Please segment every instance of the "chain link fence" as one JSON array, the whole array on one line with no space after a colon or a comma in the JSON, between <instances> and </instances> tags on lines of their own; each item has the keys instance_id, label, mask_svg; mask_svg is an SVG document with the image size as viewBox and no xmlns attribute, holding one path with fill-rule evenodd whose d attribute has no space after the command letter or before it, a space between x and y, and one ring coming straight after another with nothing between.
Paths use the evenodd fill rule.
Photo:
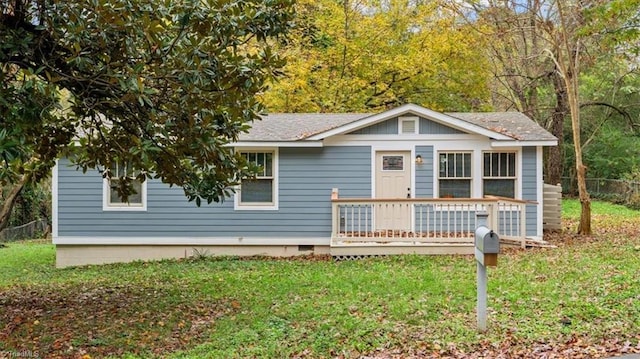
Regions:
<instances>
[{"instance_id":1,"label":"chain link fence","mask_svg":"<svg viewBox=\"0 0 640 359\"><path fill-rule=\"evenodd\" d=\"M586 181L587 190L592 197L626 205L632 208L640 209L640 182L622 180L595 178L588 178ZM572 177L563 177L562 186L563 194L571 196L578 196L577 179Z\"/></svg>"},{"instance_id":2,"label":"chain link fence","mask_svg":"<svg viewBox=\"0 0 640 359\"><path fill-rule=\"evenodd\" d=\"M41 220L36 220L20 226L5 229L0 232L0 242L4 242L11 241L27 239L40 238L46 236L49 230L48 222L45 218Z\"/></svg>"}]
</instances>

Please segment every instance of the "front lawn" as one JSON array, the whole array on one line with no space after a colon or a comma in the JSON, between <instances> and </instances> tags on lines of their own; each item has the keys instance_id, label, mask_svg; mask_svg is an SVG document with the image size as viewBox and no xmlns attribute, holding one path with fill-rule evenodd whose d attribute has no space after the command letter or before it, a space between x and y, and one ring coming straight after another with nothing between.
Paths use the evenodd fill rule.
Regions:
<instances>
[{"instance_id":1,"label":"front lawn","mask_svg":"<svg viewBox=\"0 0 640 359\"><path fill-rule=\"evenodd\" d=\"M407 256L336 262L324 257L287 260L202 257L190 260L96 266L54 270L54 247L48 243L12 243L0 249L0 356L28 352L54 358L138 357L215 358L242 357L381 357L493 357L503 354L512 357L540 357L554 353L563 357L596 357L611 353L640 351L640 213L601 203L593 203L595 237L578 239L567 230L564 235L551 235L547 238L559 247L554 249L509 250L500 256L498 266L489 270L489 331L482 335L475 331L475 261L469 256ZM574 227L576 219L576 201L564 201L564 227Z\"/></svg>"}]
</instances>

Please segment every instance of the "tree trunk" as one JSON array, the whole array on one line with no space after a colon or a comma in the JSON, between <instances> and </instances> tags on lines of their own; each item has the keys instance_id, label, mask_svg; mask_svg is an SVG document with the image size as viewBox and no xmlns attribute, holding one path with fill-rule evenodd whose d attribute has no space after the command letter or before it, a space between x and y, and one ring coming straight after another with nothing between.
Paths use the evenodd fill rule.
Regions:
<instances>
[{"instance_id":1,"label":"tree trunk","mask_svg":"<svg viewBox=\"0 0 640 359\"><path fill-rule=\"evenodd\" d=\"M586 183L586 166L583 165L580 156L580 167L576 165L578 185L579 195L580 200L581 204L581 214L580 221L578 229L578 234L588 235L592 235L591 222L591 203L589 194L587 190Z\"/></svg>"},{"instance_id":2,"label":"tree trunk","mask_svg":"<svg viewBox=\"0 0 640 359\"><path fill-rule=\"evenodd\" d=\"M564 152L563 147L564 121L566 116L569 111L569 107L567 99L567 93L562 78L556 70L552 75L555 94L556 94L556 105L552 114L550 130L553 135L558 138L558 145L549 148L546 164L547 183L555 185L561 183L564 172Z\"/></svg>"},{"instance_id":3,"label":"tree trunk","mask_svg":"<svg viewBox=\"0 0 640 359\"><path fill-rule=\"evenodd\" d=\"M17 199L20 193L28 181L30 180L31 176L30 172L24 174L18 183L12 187L4 201L0 210L0 231L6 228L8 225L12 210Z\"/></svg>"},{"instance_id":4,"label":"tree trunk","mask_svg":"<svg viewBox=\"0 0 640 359\"><path fill-rule=\"evenodd\" d=\"M567 87L567 96L569 103L571 114L573 140L574 144L578 190L581 206L581 214L580 221L577 233L583 235L592 235L591 222L591 203L590 196L587 190L586 183L586 175L587 169L582 160L581 128L580 121L580 112L578 94L578 86L577 79L573 77L577 75L575 71L567 71L564 80Z\"/></svg>"},{"instance_id":5,"label":"tree trunk","mask_svg":"<svg viewBox=\"0 0 640 359\"><path fill-rule=\"evenodd\" d=\"M581 214L580 221L577 233L581 235L592 235L591 222L591 200L586 185L586 176L587 168L583 165L579 97L579 85L581 45L579 38L577 37L577 25L569 21L565 15L563 2L559 1L556 4L561 26L557 44L557 52L555 56L556 67L564 83L571 116L572 131L575 154L577 180L579 196L581 204Z\"/></svg>"}]
</instances>

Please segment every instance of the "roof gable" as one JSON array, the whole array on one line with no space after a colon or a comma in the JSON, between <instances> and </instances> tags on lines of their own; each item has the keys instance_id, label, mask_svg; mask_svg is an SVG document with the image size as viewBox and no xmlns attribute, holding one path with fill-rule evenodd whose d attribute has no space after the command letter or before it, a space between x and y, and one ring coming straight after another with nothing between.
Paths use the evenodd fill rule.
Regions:
<instances>
[{"instance_id":1,"label":"roof gable","mask_svg":"<svg viewBox=\"0 0 640 359\"><path fill-rule=\"evenodd\" d=\"M430 120L463 132L482 135L491 138L501 140L511 140L513 138L498 132L493 131L476 124L413 104L406 104L399 107L354 121L337 128L332 129L309 137L312 140L320 140L331 136L349 133L385 120L403 115L412 115L426 118Z\"/></svg>"},{"instance_id":2,"label":"roof gable","mask_svg":"<svg viewBox=\"0 0 640 359\"><path fill-rule=\"evenodd\" d=\"M524 114L517 112L463 113L441 113L413 104L408 104L376 114L366 113L304 113L298 114L276 113L263 116L261 121L254 122L249 133L243 134L239 137L239 142L286 142L319 141L332 136L348 134L398 134L398 124L397 119L401 116L416 116L420 118L419 122L420 134L456 134L461 133L481 135L498 141L558 141L555 137Z\"/></svg>"},{"instance_id":3,"label":"roof gable","mask_svg":"<svg viewBox=\"0 0 640 359\"><path fill-rule=\"evenodd\" d=\"M399 133L399 121L404 118L414 118L418 119L417 125L419 130L419 134L439 135L460 134L465 134L467 133L423 117L413 116L408 117L404 116L399 116L391 119L385 120L363 128L347 133L349 135L393 135Z\"/></svg>"}]
</instances>

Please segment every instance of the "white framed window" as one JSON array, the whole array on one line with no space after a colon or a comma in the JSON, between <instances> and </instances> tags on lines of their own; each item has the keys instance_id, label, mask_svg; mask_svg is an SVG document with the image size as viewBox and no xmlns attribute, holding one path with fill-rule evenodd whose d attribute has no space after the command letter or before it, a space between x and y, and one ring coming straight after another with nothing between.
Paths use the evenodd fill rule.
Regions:
<instances>
[{"instance_id":1,"label":"white framed window","mask_svg":"<svg viewBox=\"0 0 640 359\"><path fill-rule=\"evenodd\" d=\"M135 169L129 165L120 163L116 163L110 168L109 177L103 178L103 210L108 211L146 211L147 207L147 181L141 181L136 178L141 172ZM121 177L127 177L131 179L134 192L128 196L126 202L120 197L117 190L119 183Z\"/></svg>"},{"instance_id":2,"label":"white framed window","mask_svg":"<svg viewBox=\"0 0 640 359\"><path fill-rule=\"evenodd\" d=\"M399 134L418 134L418 117L413 116L411 117L399 117Z\"/></svg>"},{"instance_id":3,"label":"white framed window","mask_svg":"<svg viewBox=\"0 0 640 359\"><path fill-rule=\"evenodd\" d=\"M270 150L239 150L240 154L251 164L259 167L256 177L242 180L239 189L236 191L234 207L237 210L278 210L278 182L277 178L278 168L278 153L276 149Z\"/></svg>"},{"instance_id":4,"label":"white framed window","mask_svg":"<svg viewBox=\"0 0 640 359\"><path fill-rule=\"evenodd\" d=\"M438 154L439 170L438 182L439 188L439 198L471 198L472 172L472 152L441 152Z\"/></svg>"},{"instance_id":5,"label":"white framed window","mask_svg":"<svg viewBox=\"0 0 640 359\"><path fill-rule=\"evenodd\" d=\"M483 194L510 198L515 198L516 194L516 175L517 171L516 152L510 151L508 152L483 152Z\"/></svg>"}]
</instances>

